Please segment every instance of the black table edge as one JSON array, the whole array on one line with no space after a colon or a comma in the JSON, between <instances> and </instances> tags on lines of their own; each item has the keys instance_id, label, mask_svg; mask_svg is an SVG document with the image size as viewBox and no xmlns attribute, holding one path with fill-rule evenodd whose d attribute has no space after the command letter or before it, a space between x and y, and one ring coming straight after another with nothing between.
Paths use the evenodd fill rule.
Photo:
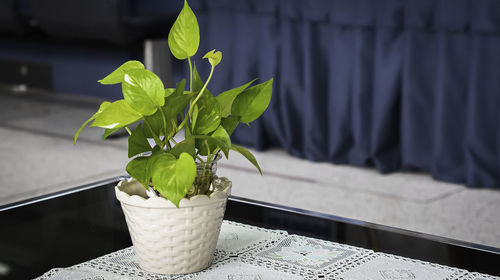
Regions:
<instances>
[{"instance_id":1,"label":"black table edge","mask_svg":"<svg viewBox=\"0 0 500 280\"><path fill-rule=\"evenodd\" d=\"M425 239L451 245L482 251L495 254L500 254L500 248L449 238L394 227L367 222L318 212L297 208L265 202L255 200L236 196L230 196L229 200L283 211L319 218L361 226L377 230L381 230L403 235ZM61 191L48 194L0 206L0 212L51 199L102 186L128 178L127 176L118 176L71 188Z\"/></svg>"},{"instance_id":2,"label":"black table edge","mask_svg":"<svg viewBox=\"0 0 500 280\"><path fill-rule=\"evenodd\" d=\"M28 205L47 200L79 192L98 187L129 178L125 176L119 176L97 181L92 183L86 184L71 188L60 191L47 194L39 196L24 200L18 201L4 205L0 205L0 212Z\"/></svg>"},{"instance_id":3,"label":"black table edge","mask_svg":"<svg viewBox=\"0 0 500 280\"><path fill-rule=\"evenodd\" d=\"M235 201L269 208L303 215L308 216L341 222L349 224L357 225L377 230L381 230L403 235L425 239L451 245L477 250L483 251L496 254L500 254L500 248L480 244L444 237L399 228L383 225L347 218L313 211L265 202L234 196L232 196L228 199Z\"/></svg>"}]
</instances>

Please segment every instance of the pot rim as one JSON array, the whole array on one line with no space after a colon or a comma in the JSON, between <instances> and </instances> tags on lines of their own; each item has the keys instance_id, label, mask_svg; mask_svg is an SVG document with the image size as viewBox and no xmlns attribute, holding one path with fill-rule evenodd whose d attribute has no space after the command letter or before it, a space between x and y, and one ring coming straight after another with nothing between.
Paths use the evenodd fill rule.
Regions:
<instances>
[{"instance_id":1,"label":"pot rim","mask_svg":"<svg viewBox=\"0 0 500 280\"><path fill-rule=\"evenodd\" d=\"M226 200L229 197L232 186L231 182L226 177L218 177L221 179L225 180L230 183L223 189L214 191L210 196L206 195L198 195L188 198L183 198L180 202L178 208L169 200L163 197L147 197L145 188L136 180L132 178L121 180L115 188L115 193L118 200L122 203L138 207L147 208L175 208L175 209L189 207L207 205ZM128 187L128 192L123 190Z\"/></svg>"}]
</instances>

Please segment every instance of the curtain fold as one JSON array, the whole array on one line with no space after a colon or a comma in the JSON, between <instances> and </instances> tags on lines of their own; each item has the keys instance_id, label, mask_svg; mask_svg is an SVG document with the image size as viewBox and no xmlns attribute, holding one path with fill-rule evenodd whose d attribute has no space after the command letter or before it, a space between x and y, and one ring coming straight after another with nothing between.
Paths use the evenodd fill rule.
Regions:
<instances>
[{"instance_id":1,"label":"curtain fold","mask_svg":"<svg viewBox=\"0 0 500 280\"><path fill-rule=\"evenodd\" d=\"M499 187L500 155L500 130L498 110L500 89L500 1L446 0L435 1L397 0L318 0L310 1L288 0L190 0L191 5L198 16L202 36L200 54L215 48L223 51L223 60L209 87L214 94L243 84L256 76L262 82L275 76L274 91L270 106L262 118L248 126L240 125L234 133L234 142L262 149L269 147L283 147L291 154L313 160L360 166L373 166L383 173L404 169L428 171L438 180L461 183L476 187ZM208 74L208 66L202 61L197 61L202 75Z\"/></svg>"}]
</instances>

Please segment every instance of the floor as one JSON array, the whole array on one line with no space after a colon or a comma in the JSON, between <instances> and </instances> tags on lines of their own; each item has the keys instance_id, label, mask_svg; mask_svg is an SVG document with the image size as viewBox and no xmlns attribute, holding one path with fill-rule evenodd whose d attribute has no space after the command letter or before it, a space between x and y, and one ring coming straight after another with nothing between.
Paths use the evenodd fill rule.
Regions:
<instances>
[{"instance_id":1,"label":"floor","mask_svg":"<svg viewBox=\"0 0 500 280\"><path fill-rule=\"evenodd\" d=\"M277 149L261 152L253 151L264 172L263 177L242 157L231 153L230 160L219 163L218 174L230 178L233 182L233 195L367 221L496 247L500 247L500 191L494 190L471 189L461 185L438 182L426 174L400 173L381 175L374 170L312 162L292 157L282 150ZM93 99L24 92L13 93L0 89L0 103L2 107L0 114L0 151L3 156L0 162L0 205L77 186L95 181L125 174L127 142L126 137L101 141L102 130L97 128L85 128L77 144L73 146L73 135L80 125L96 111L99 102Z\"/></svg>"}]
</instances>

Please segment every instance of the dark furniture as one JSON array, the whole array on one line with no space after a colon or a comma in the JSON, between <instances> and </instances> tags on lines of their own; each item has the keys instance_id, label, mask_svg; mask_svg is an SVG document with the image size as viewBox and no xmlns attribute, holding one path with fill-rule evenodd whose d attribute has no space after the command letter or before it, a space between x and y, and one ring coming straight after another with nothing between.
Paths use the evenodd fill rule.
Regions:
<instances>
[{"instance_id":1,"label":"dark furniture","mask_svg":"<svg viewBox=\"0 0 500 280\"><path fill-rule=\"evenodd\" d=\"M0 264L8 267L9 271L7 275L0 275L1 279L24 279L39 276L52 268L71 266L132 245L119 203L115 197L114 190L118 177L109 180L79 187L71 190L0 207ZM378 225L281 206L268 204L236 197L232 197L228 203L225 219L272 229L281 229L293 233L342 243L436 263L494 275L500 275L500 249L494 248Z\"/></svg>"},{"instance_id":2,"label":"dark furniture","mask_svg":"<svg viewBox=\"0 0 500 280\"><path fill-rule=\"evenodd\" d=\"M120 87L102 87L96 82L128 60L140 60L146 63L154 60L155 66L150 63L147 66L163 78L156 65L170 67L169 63L159 59L156 53L169 54L168 49L163 47L159 50L150 50L145 44L165 39L173 22L182 6L182 1L143 0L90 0L86 1L66 0L8 0L0 2L0 84L34 88L66 94L73 94L93 96L114 100L122 97ZM150 53L153 57L148 61L147 57Z\"/></svg>"}]
</instances>

